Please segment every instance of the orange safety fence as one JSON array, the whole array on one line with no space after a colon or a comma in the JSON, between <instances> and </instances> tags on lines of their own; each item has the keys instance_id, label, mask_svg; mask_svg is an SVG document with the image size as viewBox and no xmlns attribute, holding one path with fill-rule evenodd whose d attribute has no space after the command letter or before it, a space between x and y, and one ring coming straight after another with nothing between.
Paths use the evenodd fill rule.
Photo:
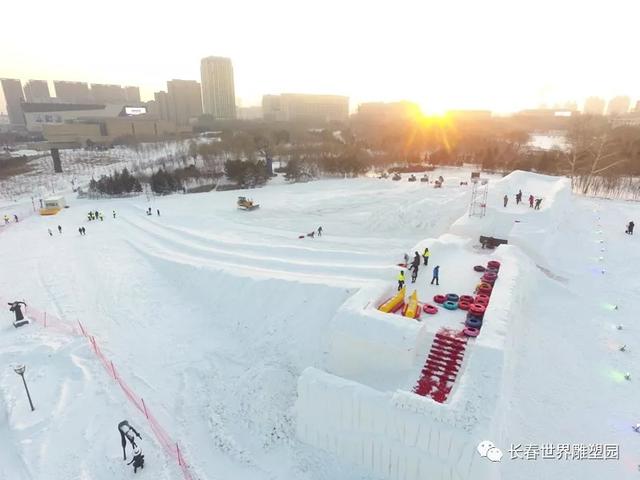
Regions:
<instances>
[{"instance_id":1,"label":"orange safety fence","mask_svg":"<svg viewBox=\"0 0 640 480\"><path fill-rule=\"evenodd\" d=\"M143 398L136 394L132 388L122 379L113 362L109 360L101 350L95 337L89 333L84 325L78 320L77 325L66 322L52 314L27 305L24 316L32 322L46 329L66 334L85 337L91 345L91 349L97 357L106 371L117 383L126 397L133 405L146 419L158 442L169 457L176 461L182 472L185 480L193 480L194 478L181 450L179 444L172 439L153 414ZM10 303L0 297L2 304Z\"/></svg>"}]
</instances>

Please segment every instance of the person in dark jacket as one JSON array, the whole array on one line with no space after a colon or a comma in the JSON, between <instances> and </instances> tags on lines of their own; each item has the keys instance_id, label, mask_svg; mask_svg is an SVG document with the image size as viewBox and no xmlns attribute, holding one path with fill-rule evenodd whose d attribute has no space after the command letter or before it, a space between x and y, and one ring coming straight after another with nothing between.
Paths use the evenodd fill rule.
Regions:
<instances>
[{"instance_id":1,"label":"person in dark jacket","mask_svg":"<svg viewBox=\"0 0 640 480\"><path fill-rule=\"evenodd\" d=\"M160 216L160 211L161 210L157 209L157 216Z\"/></svg>"},{"instance_id":2,"label":"person in dark jacket","mask_svg":"<svg viewBox=\"0 0 640 480\"><path fill-rule=\"evenodd\" d=\"M435 266L433 270L433 275L431 283L433 285L435 281L436 285L439 285L439 266Z\"/></svg>"},{"instance_id":3,"label":"person in dark jacket","mask_svg":"<svg viewBox=\"0 0 640 480\"><path fill-rule=\"evenodd\" d=\"M118 424L118 428L121 438L121 444L123 452L123 460L126 460L126 445L128 439L131 444L132 448L135 450L137 447L134 435L141 439L141 435L129 424L127 420L123 420Z\"/></svg>"},{"instance_id":4,"label":"person in dark jacket","mask_svg":"<svg viewBox=\"0 0 640 480\"><path fill-rule=\"evenodd\" d=\"M530 193L529 200L529 204L530 208L533 208L534 206L534 196L531 194Z\"/></svg>"},{"instance_id":5,"label":"person in dark jacket","mask_svg":"<svg viewBox=\"0 0 640 480\"><path fill-rule=\"evenodd\" d=\"M416 283L415 282L417 278L420 264L420 254L416 251L412 262L410 266L409 265L409 269L412 273L412 283Z\"/></svg>"},{"instance_id":6,"label":"person in dark jacket","mask_svg":"<svg viewBox=\"0 0 640 480\"><path fill-rule=\"evenodd\" d=\"M127 464L129 465L133 464L134 471L134 475L136 473L138 468L143 469L144 467L144 456L142 453L141 449L139 447L135 447L134 449L132 461Z\"/></svg>"},{"instance_id":7,"label":"person in dark jacket","mask_svg":"<svg viewBox=\"0 0 640 480\"><path fill-rule=\"evenodd\" d=\"M62 228L59 224L58 227L57 227L60 235L62 232Z\"/></svg>"},{"instance_id":8,"label":"person in dark jacket","mask_svg":"<svg viewBox=\"0 0 640 480\"><path fill-rule=\"evenodd\" d=\"M535 200L535 205L534 209L538 210L540 209L540 205L542 201L542 198L539 198Z\"/></svg>"},{"instance_id":9,"label":"person in dark jacket","mask_svg":"<svg viewBox=\"0 0 640 480\"><path fill-rule=\"evenodd\" d=\"M320 226L318 228L318 236L322 236L323 228L324 227Z\"/></svg>"},{"instance_id":10,"label":"person in dark jacket","mask_svg":"<svg viewBox=\"0 0 640 480\"><path fill-rule=\"evenodd\" d=\"M411 278L411 283L415 283L416 280L418 275L419 267L420 263L419 262L417 263L413 262L409 267L409 269L412 273Z\"/></svg>"},{"instance_id":11,"label":"person in dark jacket","mask_svg":"<svg viewBox=\"0 0 640 480\"><path fill-rule=\"evenodd\" d=\"M502 206L506 207L508 202L508 196L505 194L503 198L503 201L504 205Z\"/></svg>"},{"instance_id":12,"label":"person in dark jacket","mask_svg":"<svg viewBox=\"0 0 640 480\"><path fill-rule=\"evenodd\" d=\"M633 235L634 226L635 226L634 222L632 221L630 221L627 226L627 229L625 233L630 234L628 235Z\"/></svg>"}]
</instances>

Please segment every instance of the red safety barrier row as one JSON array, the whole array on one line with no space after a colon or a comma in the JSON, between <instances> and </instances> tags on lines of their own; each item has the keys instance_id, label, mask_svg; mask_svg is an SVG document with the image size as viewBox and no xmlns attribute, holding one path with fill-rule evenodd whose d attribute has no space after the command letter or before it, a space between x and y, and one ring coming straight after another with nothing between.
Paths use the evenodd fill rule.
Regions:
<instances>
[{"instance_id":1,"label":"red safety barrier row","mask_svg":"<svg viewBox=\"0 0 640 480\"><path fill-rule=\"evenodd\" d=\"M25 317L33 323L38 324L44 328L71 335L84 336L89 341L91 348L106 371L118 384L126 397L147 420L150 427L166 454L177 462L183 474L184 480L193 480L193 476L178 443L174 442L152 413L142 397L137 395L120 376L113 363L102 352L95 337L89 333L84 325L78 320L76 325L65 322L56 316L28 305L25 309ZM9 303L0 297L0 301L4 304Z\"/></svg>"},{"instance_id":2,"label":"red safety barrier row","mask_svg":"<svg viewBox=\"0 0 640 480\"><path fill-rule=\"evenodd\" d=\"M426 361L421 373L421 377L413 390L416 394L423 396L429 396L438 403L443 403L448 398L461 366L467 342L466 337L461 336L457 333L442 329L436 334Z\"/></svg>"}]
</instances>

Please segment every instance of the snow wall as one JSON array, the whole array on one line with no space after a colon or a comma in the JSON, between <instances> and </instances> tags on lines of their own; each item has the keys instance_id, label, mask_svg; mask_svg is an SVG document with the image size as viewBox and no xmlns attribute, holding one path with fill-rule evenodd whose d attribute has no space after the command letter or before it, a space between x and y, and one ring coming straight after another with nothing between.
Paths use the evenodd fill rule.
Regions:
<instances>
[{"instance_id":1,"label":"snow wall","mask_svg":"<svg viewBox=\"0 0 640 480\"><path fill-rule=\"evenodd\" d=\"M295 408L297 419L296 429L299 440L327 451L376 475L393 480L434 479L442 480L475 479L500 479L499 465L480 458L474 449L481 440L491 440L499 446L505 435L509 393L514 372L512 357L517 347L517 341L525 326L525 299L533 287L529 282L535 275L535 266L514 246L501 246L494 256L502 262L500 277L486 313L482 334L474 341L470 341L461 372L448 402L442 405L410 392L412 384L393 391L381 391L359 382L313 368L307 368L298 380L298 397ZM424 324L398 322L399 326L391 325L398 317L384 314L384 321L377 315L358 315L353 313L354 329L366 327L372 371L391 360L394 351L398 353L393 369L414 361L416 352L430 345L429 335L424 334ZM379 325L383 326L377 334L381 342L376 345L372 333ZM351 308L359 295L349 300ZM354 358L345 353L343 359ZM361 346L351 346L360 351Z\"/></svg>"}]
</instances>

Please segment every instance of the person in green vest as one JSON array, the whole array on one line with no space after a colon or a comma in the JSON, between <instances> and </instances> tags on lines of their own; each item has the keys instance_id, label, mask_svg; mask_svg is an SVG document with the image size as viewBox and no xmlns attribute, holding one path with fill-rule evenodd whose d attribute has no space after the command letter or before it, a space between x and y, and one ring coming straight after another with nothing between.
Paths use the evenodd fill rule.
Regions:
<instances>
[{"instance_id":1,"label":"person in green vest","mask_svg":"<svg viewBox=\"0 0 640 480\"><path fill-rule=\"evenodd\" d=\"M430 257L430 252L428 248L425 248L424 252L423 252L422 256L424 260L424 264L425 266L428 265L429 255Z\"/></svg>"}]
</instances>

